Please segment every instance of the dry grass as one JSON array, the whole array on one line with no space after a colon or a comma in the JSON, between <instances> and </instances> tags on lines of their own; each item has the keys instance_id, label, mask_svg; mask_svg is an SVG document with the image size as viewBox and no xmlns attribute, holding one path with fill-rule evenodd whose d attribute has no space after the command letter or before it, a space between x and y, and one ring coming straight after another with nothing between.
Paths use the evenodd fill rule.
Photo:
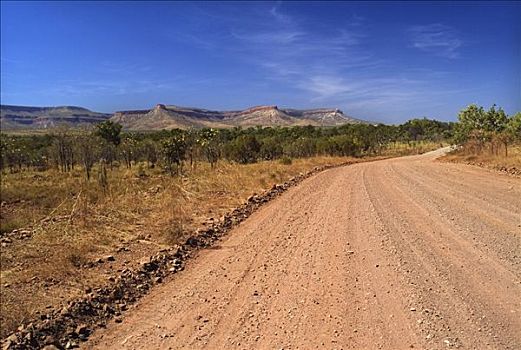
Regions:
<instances>
[{"instance_id":1,"label":"dry grass","mask_svg":"<svg viewBox=\"0 0 521 350\"><path fill-rule=\"evenodd\" d=\"M397 142L391 143L380 153L384 156L394 157L403 156L409 155L420 154L438 149L449 145L445 142L418 141L411 141L409 142Z\"/></svg>"},{"instance_id":2,"label":"dry grass","mask_svg":"<svg viewBox=\"0 0 521 350\"><path fill-rule=\"evenodd\" d=\"M109 190L104 194L97 180L97 169L94 169L91 180L87 182L81 168L66 174L53 170L42 172L26 172L2 175L1 190L2 207L0 224L3 233L22 228L32 231L32 238L24 240L16 240L1 249L1 285L0 336L5 336L21 323L34 318L48 308L55 308L82 294L86 287L94 287L103 284L116 270L133 266L142 258L154 254L157 250L179 242L182 237L200 227L210 218L217 219L242 203L253 193L259 193L300 173L307 172L316 166L341 163L351 159L343 157L315 157L288 161L269 161L246 165L242 165L220 162L215 170L206 163L198 163L194 169L185 169L184 175L177 177L166 175L158 169L148 169L142 166L135 166L131 169L117 168L108 172ZM415 143L411 144L396 144L384 151L386 156L413 154L437 148L438 144ZM96 264L88 269L84 265L108 254L117 256L114 263ZM123 246L131 250L116 253Z\"/></svg>"},{"instance_id":3,"label":"dry grass","mask_svg":"<svg viewBox=\"0 0 521 350\"><path fill-rule=\"evenodd\" d=\"M521 145L516 145L509 147L508 156L504 155L503 151L499 152L499 154L493 154L486 150L478 154L471 152L467 149L463 148L452 152L440 158L441 161L456 162L475 165L497 170L506 171L510 173L517 174L521 172Z\"/></svg>"},{"instance_id":4,"label":"dry grass","mask_svg":"<svg viewBox=\"0 0 521 350\"><path fill-rule=\"evenodd\" d=\"M105 194L101 191L95 172L90 182L86 181L80 168L65 175L56 171L2 174L2 201L1 222L3 232L18 228L28 229L34 233L30 239L14 241L1 249L1 336L5 336L22 322L33 318L50 307L56 307L83 293L86 287L100 285L114 270L130 266L144 256L149 256L162 247L178 242L182 235L199 227L209 218L219 219L226 212L244 202L250 194L258 193L316 166L344 162L348 158L317 157L306 159L295 159L289 165L277 161L240 165L221 162L215 170L205 163L198 163L196 169L186 169L184 176L171 177L156 169L115 169L109 172L109 189ZM82 268L87 263L114 252L123 245L131 248L130 252L124 254L113 264L99 264L92 268Z\"/></svg>"}]
</instances>

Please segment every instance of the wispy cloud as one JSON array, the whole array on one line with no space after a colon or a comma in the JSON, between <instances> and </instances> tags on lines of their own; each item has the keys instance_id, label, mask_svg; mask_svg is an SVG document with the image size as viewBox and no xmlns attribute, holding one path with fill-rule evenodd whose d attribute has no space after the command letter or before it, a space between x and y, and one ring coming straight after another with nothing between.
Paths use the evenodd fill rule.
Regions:
<instances>
[{"instance_id":1,"label":"wispy cloud","mask_svg":"<svg viewBox=\"0 0 521 350\"><path fill-rule=\"evenodd\" d=\"M209 53L216 56L223 52L262 71L264 80L270 82L270 86L276 86L297 91L300 103L309 107L325 106L338 107L363 117L369 113L373 117L386 118L388 107L392 106L393 110L410 110L411 103L428 100L425 96L442 96L446 91L434 86L432 82L443 78L434 71L396 71L390 59L376 56L369 43L371 22L367 19L356 15L346 16L346 21L334 25L311 21L307 18L292 16L284 12L283 4L278 4L272 7L265 8L246 18L242 17L224 15L215 20L220 29L215 31L215 41L222 44L218 47L211 45L207 46ZM452 28L438 24L412 27L408 32L415 48L449 58L458 58L458 50L462 44ZM196 40L193 44L201 47Z\"/></svg>"},{"instance_id":2,"label":"wispy cloud","mask_svg":"<svg viewBox=\"0 0 521 350\"><path fill-rule=\"evenodd\" d=\"M313 92L315 96L311 101L321 103L328 101L346 105L350 108L357 108L370 106L391 105L403 104L418 97L423 89L423 82L418 80L414 80L403 78L390 78L376 77L370 78L358 77L352 80L344 78L331 76L315 76L303 83L302 88Z\"/></svg>"},{"instance_id":3,"label":"wispy cloud","mask_svg":"<svg viewBox=\"0 0 521 350\"><path fill-rule=\"evenodd\" d=\"M270 13L276 20L282 23L292 24L293 22L293 18L280 12L279 7L280 9L281 2L278 2L276 5L271 8Z\"/></svg>"},{"instance_id":4,"label":"wispy cloud","mask_svg":"<svg viewBox=\"0 0 521 350\"><path fill-rule=\"evenodd\" d=\"M253 28L242 26L231 29L232 44L230 48L245 60L265 70L265 77L286 86L300 90L310 105L327 105L343 107L361 106L371 104L400 103L417 94L419 84L412 80L399 77L382 77L380 72L388 69L385 60L377 58L363 45L368 36L364 18L353 16L346 25L339 25L335 28L328 28L329 34L325 36L322 31L308 30L310 25L283 13L278 6L271 8L262 22L262 28Z\"/></svg>"},{"instance_id":5,"label":"wispy cloud","mask_svg":"<svg viewBox=\"0 0 521 350\"><path fill-rule=\"evenodd\" d=\"M357 15L358 14L353 14L348 20L347 22L349 26L354 27L362 26L362 25L366 23L366 21L367 21L365 17Z\"/></svg>"},{"instance_id":6,"label":"wispy cloud","mask_svg":"<svg viewBox=\"0 0 521 350\"><path fill-rule=\"evenodd\" d=\"M456 32L453 28L443 24L435 23L434 24L414 26L409 28L410 39L413 47L426 52L434 54L438 56L453 59L460 57L459 50L463 44L462 40L458 38Z\"/></svg>"},{"instance_id":7,"label":"wispy cloud","mask_svg":"<svg viewBox=\"0 0 521 350\"><path fill-rule=\"evenodd\" d=\"M260 45L288 45L293 44L299 41L299 39L305 37L306 33L300 31L286 30L281 30L277 31L254 33L246 33L232 32L231 34L234 38L245 41L251 44Z\"/></svg>"},{"instance_id":8,"label":"wispy cloud","mask_svg":"<svg viewBox=\"0 0 521 350\"><path fill-rule=\"evenodd\" d=\"M21 61L15 60L8 58L2 56L1 58L0 56L0 62L3 63L17 63Z\"/></svg>"},{"instance_id":9,"label":"wispy cloud","mask_svg":"<svg viewBox=\"0 0 521 350\"><path fill-rule=\"evenodd\" d=\"M253 29L246 26L231 29L231 36L234 42L228 47L245 60L266 69L268 77L274 79L283 79L293 82L295 86L301 86L300 82L316 76L331 75L339 74L343 70L351 68L370 67L380 63L368 52L361 49L360 45L365 36L363 30L348 29L340 27L329 29L330 33L326 36L317 31L310 31L296 19L282 13L278 7L273 7L262 21L262 26Z\"/></svg>"},{"instance_id":10,"label":"wispy cloud","mask_svg":"<svg viewBox=\"0 0 521 350\"><path fill-rule=\"evenodd\" d=\"M151 65L146 65L134 63L126 62L119 62L103 61L98 65L98 70L103 73L121 75L133 75L137 73L145 73L151 71L152 69Z\"/></svg>"},{"instance_id":11,"label":"wispy cloud","mask_svg":"<svg viewBox=\"0 0 521 350\"><path fill-rule=\"evenodd\" d=\"M130 81L124 80L93 80L89 81L75 80L62 80L56 82L53 86L47 87L38 93L43 95L56 96L95 96L101 94L108 96L120 96L124 95L144 93L161 90L168 90L172 89L176 86L175 82L169 81L134 80Z\"/></svg>"}]
</instances>

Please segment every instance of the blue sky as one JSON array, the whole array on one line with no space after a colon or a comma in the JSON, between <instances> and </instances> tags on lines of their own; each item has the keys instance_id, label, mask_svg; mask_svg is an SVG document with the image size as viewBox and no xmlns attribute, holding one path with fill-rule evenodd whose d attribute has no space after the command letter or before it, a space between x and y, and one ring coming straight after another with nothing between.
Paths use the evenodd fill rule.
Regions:
<instances>
[{"instance_id":1,"label":"blue sky","mask_svg":"<svg viewBox=\"0 0 521 350\"><path fill-rule=\"evenodd\" d=\"M421 116L453 121L460 109L471 103L489 106L495 102L511 114L521 110L521 2L509 2L345 2L113 2L1 2L1 103L44 106L77 105L104 112L126 109L149 108L157 103L220 109L240 109L255 105L270 104L293 108L336 107L357 118L393 123Z\"/></svg>"}]
</instances>

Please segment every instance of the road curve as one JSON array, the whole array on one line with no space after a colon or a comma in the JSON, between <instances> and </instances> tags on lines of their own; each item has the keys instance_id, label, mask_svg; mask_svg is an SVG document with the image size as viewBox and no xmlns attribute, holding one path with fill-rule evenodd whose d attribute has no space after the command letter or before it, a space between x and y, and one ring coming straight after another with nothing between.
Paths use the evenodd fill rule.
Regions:
<instances>
[{"instance_id":1,"label":"road curve","mask_svg":"<svg viewBox=\"0 0 521 350\"><path fill-rule=\"evenodd\" d=\"M215 248L203 251L167 283L157 287L125 315L122 324L112 324L95 334L84 347L102 349L252 349L403 349L408 348L521 349L521 180L474 167L433 161L436 153L367 163L328 170L310 178L262 208L231 232Z\"/></svg>"}]
</instances>

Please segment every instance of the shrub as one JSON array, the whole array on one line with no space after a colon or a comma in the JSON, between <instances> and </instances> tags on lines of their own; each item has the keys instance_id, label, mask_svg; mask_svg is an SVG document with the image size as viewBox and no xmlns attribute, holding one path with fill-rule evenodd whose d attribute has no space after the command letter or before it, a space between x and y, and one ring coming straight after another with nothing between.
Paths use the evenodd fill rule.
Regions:
<instances>
[{"instance_id":1,"label":"shrub","mask_svg":"<svg viewBox=\"0 0 521 350\"><path fill-rule=\"evenodd\" d=\"M291 165L292 163L292 158L288 157L289 156L285 156L280 159L280 163L284 165Z\"/></svg>"},{"instance_id":2,"label":"shrub","mask_svg":"<svg viewBox=\"0 0 521 350\"><path fill-rule=\"evenodd\" d=\"M139 163L137 167L136 173L137 177L141 178L145 178L148 177L148 176L142 163Z\"/></svg>"}]
</instances>

